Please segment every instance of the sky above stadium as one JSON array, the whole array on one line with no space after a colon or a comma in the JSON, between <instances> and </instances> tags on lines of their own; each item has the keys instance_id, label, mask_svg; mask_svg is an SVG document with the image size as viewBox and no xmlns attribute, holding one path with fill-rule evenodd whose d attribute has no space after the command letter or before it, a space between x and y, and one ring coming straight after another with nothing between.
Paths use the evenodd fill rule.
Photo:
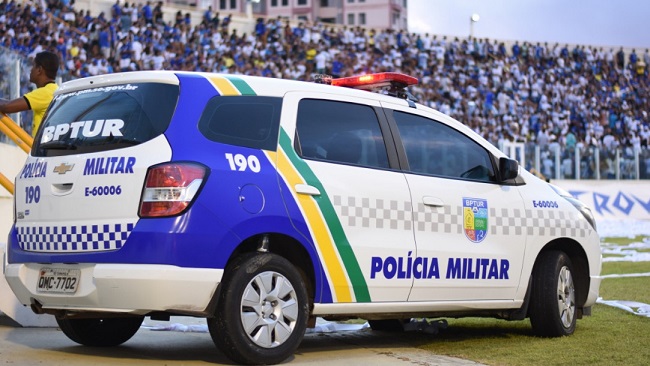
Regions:
<instances>
[{"instance_id":1,"label":"sky above stadium","mask_svg":"<svg viewBox=\"0 0 650 366\"><path fill-rule=\"evenodd\" d=\"M465 37L470 35L470 18L473 13L479 14L480 18L473 26L474 37L506 40L517 40L535 42L563 43L637 48L641 49L650 48L650 32L648 26L650 15L650 1L646 0L408 0L408 12L409 30L413 32Z\"/></svg>"}]
</instances>

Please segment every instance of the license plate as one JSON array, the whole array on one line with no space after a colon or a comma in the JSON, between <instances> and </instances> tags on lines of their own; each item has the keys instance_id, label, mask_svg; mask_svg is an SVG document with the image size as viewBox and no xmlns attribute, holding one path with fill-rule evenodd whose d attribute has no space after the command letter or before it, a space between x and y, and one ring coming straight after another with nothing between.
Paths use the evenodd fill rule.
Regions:
<instances>
[{"instance_id":1,"label":"license plate","mask_svg":"<svg viewBox=\"0 0 650 366\"><path fill-rule=\"evenodd\" d=\"M37 285L37 292L58 293L75 293L78 287L80 276L80 269L47 268L41 268Z\"/></svg>"}]
</instances>

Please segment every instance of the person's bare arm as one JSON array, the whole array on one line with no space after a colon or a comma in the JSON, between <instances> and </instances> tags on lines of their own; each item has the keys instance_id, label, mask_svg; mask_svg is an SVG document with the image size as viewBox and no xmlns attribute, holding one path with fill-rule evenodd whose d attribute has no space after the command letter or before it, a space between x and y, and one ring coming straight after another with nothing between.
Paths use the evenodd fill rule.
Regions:
<instances>
[{"instance_id":1,"label":"person's bare arm","mask_svg":"<svg viewBox=\"0 0 650 366\"><path fill-rule=\"evenodd\" d=\"M24 111L30 109L28 104L24 97L21 97L16 99L10 100L0 98L0 112L7 113L14 113Z\"/></svg>"}]
</instances>

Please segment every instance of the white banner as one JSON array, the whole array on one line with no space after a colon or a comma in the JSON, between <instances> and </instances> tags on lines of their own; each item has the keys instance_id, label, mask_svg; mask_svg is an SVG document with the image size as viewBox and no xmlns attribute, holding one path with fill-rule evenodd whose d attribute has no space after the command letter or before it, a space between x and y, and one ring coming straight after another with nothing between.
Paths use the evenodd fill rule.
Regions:
<instances>
[{"instance_id":1,"label":"white banner","mask_svg":"<svg viewBox=\"0 0 650 366\"><path fill-rule=\"evenodd\" d=\"M590 207L596 219L619 219L650 220L650 181L637 181L621 180L617 181L607 180L593 181L595 180L553 180L551 183L566 190L578 199Z\"/></svg>"}]
</instances>

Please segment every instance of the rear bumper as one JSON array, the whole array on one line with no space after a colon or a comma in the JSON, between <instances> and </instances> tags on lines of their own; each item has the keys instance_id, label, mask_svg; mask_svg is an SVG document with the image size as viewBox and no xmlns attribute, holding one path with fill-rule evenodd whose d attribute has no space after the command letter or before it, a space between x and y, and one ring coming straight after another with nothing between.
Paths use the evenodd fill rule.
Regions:
<instances>
[{"instance_id":1,"label":"rear bumper","mask_svg":"<svg viewBox=\"0 0 650 366\"><path fill-rule=\"evenodd\" d=\"M76 265L52 264L46 267L79 269L81 272L78 290L73 294L42 293L36 291L40 270L45 265L31 263L27 264L8 264L4 270L7 281L20 302L29 306L34 300L41 304L43 309L82 311L120 312L143 315L153 311L165 311L189 314L200 314L204 313L223 276L223 269L185 268L167 265L98 264L80 264Z\"/></svg>"}]
</instances>

